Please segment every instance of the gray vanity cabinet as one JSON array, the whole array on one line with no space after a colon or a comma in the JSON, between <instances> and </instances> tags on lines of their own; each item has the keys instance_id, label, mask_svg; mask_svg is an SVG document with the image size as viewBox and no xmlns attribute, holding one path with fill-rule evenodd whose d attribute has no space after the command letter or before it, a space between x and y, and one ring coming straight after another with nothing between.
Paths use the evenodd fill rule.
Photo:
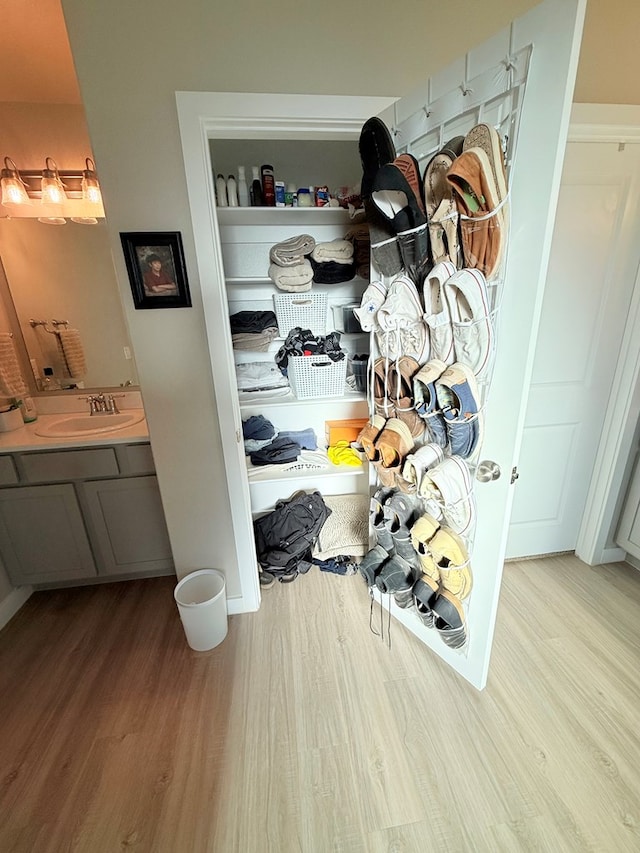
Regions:
<instances>
[{"instance_id":1,"label":"gray vanity cabinet","mask_svg":"<svg viewBox=\"0 0 640 853\"><path fill-rule=\"evenodd\" d=\"M71 581L95 582L99 578L129 578L172 573L173 561L150 446L139 444L22 452L0 456L0 555L14 584L48 585Z\"/></svg>"},{"instance_id":2,"label":"gray vanity cabinet","mask_svg":"<svg viewBox=\"0 0 640 853\"><path fill-rule=\"evenodd\" d=\"M145 476L111 480L88 481L80 485L81 500L86 509L85 516L97 554L101 574L113 575L160 571L172 567L172 556L156 478L152 476Z\"/></svg>"},{"instance_id":3,"label":"gray vanity cabinet","mask_svg":"<svg viewBox=\"0 0 640 853\"><path fill-rule=\"evenodd\" d=\"M21 487L0 490L0 548L4 562L12 582L17 585L95 577L97 571L72 483Z\"/></svg>"}]
</instances>

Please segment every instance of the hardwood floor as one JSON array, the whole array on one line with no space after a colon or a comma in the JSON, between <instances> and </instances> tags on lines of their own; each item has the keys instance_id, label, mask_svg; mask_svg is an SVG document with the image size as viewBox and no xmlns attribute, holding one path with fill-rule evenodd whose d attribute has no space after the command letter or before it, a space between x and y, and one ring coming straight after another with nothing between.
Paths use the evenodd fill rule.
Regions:
<instances>
[{"instance_id":1,"label":"hardwood floor","mask_svg":"<svg viewBox=\"0 0 640 853\"><path fill-rule=\"evenodd\" d=\"M187 647L172 596L175 579L166 578L35 594L0 636L0 850L4 853L147 851L154 853L409 853L421 851L640 851L640 619L640 573L624 565L590 568L569 556L510 563L506 569L488 689L479 694L393 621L390 648L370 632L368 596L361 579L313 572L292 584L265 591L259 613L231 617L227 640L211 653L194 653Z\"/></svg>"}]
</instances>

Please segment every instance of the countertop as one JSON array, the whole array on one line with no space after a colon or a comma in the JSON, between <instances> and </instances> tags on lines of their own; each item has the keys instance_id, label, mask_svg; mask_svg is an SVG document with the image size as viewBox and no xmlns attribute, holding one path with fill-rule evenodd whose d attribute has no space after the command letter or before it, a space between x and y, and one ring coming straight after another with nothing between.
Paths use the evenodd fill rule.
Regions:
<instances>
[{"instance_id":1,"label":"countertop","mask_svg":"<svg viewBox=\"0 0 640 853\"><path fill-rule=\"evenodd\" d=\"M9 432L0 432L0 453L7 453L20 451L62 449L74 447L89 447L149 441L149 436L146 418L128 427L111 432L79 437L45 437L36 434L36 430L43 425L59 419L65 415L59 414L40 414L35 422L27 424L20 428ZM127 412L135 410L126 408Z\"/></svg>"}]
</instances>

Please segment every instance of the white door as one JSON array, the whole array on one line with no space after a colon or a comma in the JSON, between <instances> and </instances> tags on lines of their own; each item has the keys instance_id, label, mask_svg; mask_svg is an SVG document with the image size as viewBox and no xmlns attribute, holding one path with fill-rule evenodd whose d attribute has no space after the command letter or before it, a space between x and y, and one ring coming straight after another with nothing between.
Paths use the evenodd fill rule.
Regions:
<instances>
[{"instance_id":1,"label":"white door","mask_svg":"<svg viewBox=\"0 0 640 853\"><path fill-rule=\"evenodd\" d=\"M513 492L509 472L517 465L538 324L567 131L585 5L584 0L548 0L429 81L427 86L395 105L394 125L421 114L431 123L440 104L458 100L462 122L473 122L472 114L491 120L489 92L476 109L472 107L475 96L470 80L485 86L497 65L509 73L512 58L534 45L519 126L517 150L511 166L511 232L503 298L500 311L498 352L485 418L484 457L498 462L503 477L477 489L478 523L473 552L474 587L469 610L469 641L463 653L453 651L428 632L410 611L394 611L399 619L478 689L486 683ZM224 280L208 154L208 137L225 128L230 133L247 126L254 135L281 132L284 127L312 137L323 134L348 133L357 140L357 124L367 117L367 104L354 108L353 98L285 96L256 96L253 114L242 114L237 96L177 93L178 112L217 402L225 416L220 418L223 441L240 443L239 425L230 342L221 332L219 319L225 310ZM230 533L236 544L241 581L248 609L257 601L255 551L251 554L251 518L242 451L225 454L235 528Z\"/></svg>"},{"instance_id":2,"label":"white door","mask_svg":"<svg viewBox=\"0 0 640 853\"><path fill-rule=\"evenodd\" d=\"M584 10L583 2L544 2L505 30L430 81L431 102L426 106L432 122L436 117L444 94L455 91L460 103L460 120L447 125L463 133L476 118L490 121L499 89L500 67L529 45L533 46L513 161L510 166L511 233L498 322L498 344L496 364L485 408L485 435L480 459L496 461L502 473L497 481L475 485L478 519L471 560L474 583L467 616L469 640L465 655L445 647L435 633L421 625L413 612L394 608L391 612L473 684L481 689L486 683L514 489L511 480L511 471L519 465L520 444L554 222ZM478 98L488 70L494 67L497 90L481 94L481 113L469 109L469 103ZM419 96L414 92L405 108L402 101L395 105L395 113L401 120L415 111ZM417 136L407 117L406 127L412 138ZM408 146L416 156L421 145Z\"/></svg>"},{"instance_id":3,"label":"white door","mask_svg":"<svg viewBox=\"0 0 640 853\"><path fill-rule=\"evenodd\" d=\"M531 386L507 549L507 558L575 550L607 407L640 255L638 240L638 201L640 197L640 145L621 145L617 142L578 141L568 142Z\"/></svg>"}]
</instances>

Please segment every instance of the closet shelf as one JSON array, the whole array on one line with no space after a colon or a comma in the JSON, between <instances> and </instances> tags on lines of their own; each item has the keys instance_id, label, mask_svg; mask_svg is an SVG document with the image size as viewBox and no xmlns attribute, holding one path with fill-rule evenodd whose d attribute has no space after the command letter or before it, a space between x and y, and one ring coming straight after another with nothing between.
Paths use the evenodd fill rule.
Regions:
<instances>
[{"instance_id":1,"label":"closet shelf","mask_svg":"<svg viewBox=\"0 0 640 853\"><path fill-rule=\"evenodd\" d=\"M332 405L342 403L357 403L366 401L366 394L363 392L355 392L345 391L344 395L340 397L321 397L310 399L297 399L292 391L284 395L270 397L268 396L258 396L260 392L254 397L239 396L239 404L241 410L259 408L267 406L271 408L287 408L298 407L307 408L311 405L318 404L324 405L327 404Z\"/></svg>"},{"instance_id":2,"label":"closet shelf","mask_svg":"<svg viewBox=\"0 0 640 853\"><path fill-rule=\"evenodd\" d=\"M245 225L311 225L325 224L330 225L339 225L360 224L364 219L364 213L352 219L347 209L336 207L289 208L260 207L217 208L217 216L220 226Z\"/></svg>"},{"instance_id":3,"label":"closet shelf","mask_svg":"<svg viewBox=\"0 0 640 853\"><path fill-rule=\"evenodd\" d=\"M358 466L341 465L337 466L329 462L329 468L323 469L303 468L299 470L274 472L273 470L259 473L259 467L254 467L247 461L248 479L249 487L260 484L288 482L297 479L307 479L311 477L316 480L334 479L338 477L368 476L368 470L366 465Z\"/></svg>"}]
</instances>

